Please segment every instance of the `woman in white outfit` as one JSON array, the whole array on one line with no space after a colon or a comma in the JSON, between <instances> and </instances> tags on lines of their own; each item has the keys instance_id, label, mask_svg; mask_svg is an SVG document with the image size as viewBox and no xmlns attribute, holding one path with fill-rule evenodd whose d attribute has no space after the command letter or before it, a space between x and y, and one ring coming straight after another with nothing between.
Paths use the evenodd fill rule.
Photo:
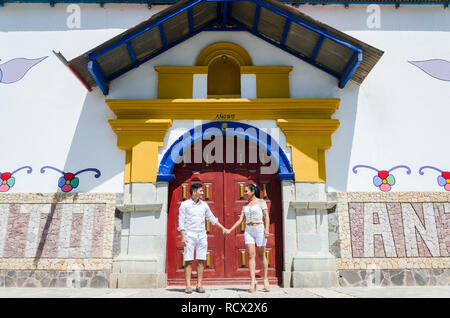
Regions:
<instances>
[{"instance_id":1,"label":"woman in white outfit","mask_svg":"<svg viewBox=\"0 0 450 318\"><path fill-rule=\"evenodd\" d=\"M257 283L255 276L255 245L262 267L264 282L264 291L270 291L268 276L268 264L265 255L265 248L267 240L269 236L269 227L270 221L267 206L265 200L260 199L260 190L257 185L249 184L245 188L244 193L248 203L244 205L239 219L230 229L225 231L225 234L230 234L236 227L240 225L244 218L246 219L245 238L245 242L249 257L249 267L251 282L248 292L255 292Z\"/></svg>"}]
</instances>

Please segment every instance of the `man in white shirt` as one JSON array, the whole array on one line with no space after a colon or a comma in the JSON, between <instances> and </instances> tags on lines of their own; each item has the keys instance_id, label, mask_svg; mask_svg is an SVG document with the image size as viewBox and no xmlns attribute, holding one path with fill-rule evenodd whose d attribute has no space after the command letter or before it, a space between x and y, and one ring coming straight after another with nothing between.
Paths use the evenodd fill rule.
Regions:
<instances>
[{"instance_id":1,"label":"man in white shirt","mask_svg":"<svg viewBox=\"0 0 450 318\"><path fill-rule=\"evenodd\" d=\"M216 225L221 228L223 233L226 229L218 222L218 220L211 211L207 203L201 200L203 193L202 185L199 183L193 183L190 187L191 198L181 203L179 210L178 229L181 235L181 240L184 247L184 256L185 266L184 270L186 282L186 293L192 293L192 289L190 285L192 267L192 263L194 259L194 249L196 253L197 265L197 286L196 291L202 293L206 292L202 286L204 263L206 259L207 249L207 233L205 229L205 217L209 219L212 225Z\"/></svg>"}]
</instances>

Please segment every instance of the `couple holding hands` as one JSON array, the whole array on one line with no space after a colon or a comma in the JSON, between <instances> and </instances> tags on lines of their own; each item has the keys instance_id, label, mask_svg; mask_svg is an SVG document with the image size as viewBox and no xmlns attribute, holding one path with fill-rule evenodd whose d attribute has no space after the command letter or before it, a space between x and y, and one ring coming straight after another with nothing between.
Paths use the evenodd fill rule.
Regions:
<instances>
[{"instance_id":1,"label":"couple holding hands","mask_svg":"<svg viewBox=\"0 0 450 318\"><path fill-rule=\"evenodd\" d=\"M197 269L197 284L196 291L200 293L206 292L202 286L204 263L206 259L207 249L207 234L205 228L205 218L208 218L213 225L217 225L222 230L224 235L230 234L236 227L240 225L244 218L246 219L245 236L245 242L249 257L249 269L251 281L249 292L255 292L257 283L255 276L255 255L258 254L262 266L264 281L264 291L270 291L268 276L268 264L265 255L265 248L267 240L269 236L269 218L267 206L265 200L260 199L260 191L257 185L251 184L246 185L244 192L245 197L249 202L243 206L241 216L230 229L226 229L218 220L211 211L207 203L201 200L203 193L202 184L198 183L192 183L189 190L191 195L190 199L182 202L179 209L178 228L177 228L181 235L181 240L184 247L184 254L185 266L184 270L186 282L186 293L193 293L190 284L193 258L196 251Z\"/></svg>"}]
</instances>

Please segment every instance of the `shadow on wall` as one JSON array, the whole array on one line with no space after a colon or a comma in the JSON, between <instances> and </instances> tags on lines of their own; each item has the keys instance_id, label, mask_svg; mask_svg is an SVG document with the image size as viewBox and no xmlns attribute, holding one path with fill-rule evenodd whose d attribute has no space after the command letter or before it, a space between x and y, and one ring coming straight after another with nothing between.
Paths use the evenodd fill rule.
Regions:
<instances>
[{"instance_id":1,"label":"shadow on wall","mask_svg":"<svg viewBox=\"0 0 450 318\"><path fill-rule=\"evenodd\" d=\"M108 119L115 119L115 115L110 110L104 101L105 99L100 90L96 89L86 95L71 144L64 168L64 172L70 172L74 173L81 170L89 168L94 168L101 171L101 176L97 180L94 176L96 172L90 171L78 175L80 180L79 185L73 192L88 192L99 185L103 184L117 175L123 173L125 161L125 152L117 148L117 137L112 130L108 123ZM122 188L119 185L117 191L99 191L102 192L121 192Z\"/></svg>"},{"instance_id":2,"label":"shadow on wall","mask_svg":"<svg viewBox=\"0 0 450 318\"><path fill-rule=\"evenodd\" d=\"M344 90L339 90L336 97L341 98L341 102L339 108L331 118L340 120L340 125L336 132L332 135L332 145L330 149L325 151L326 161L327 192L333 192L346 191L348 182L349 172L351 171L350 162L354 138L358 99L360 87L350 81Z\"/></svg>"}]
</instances>

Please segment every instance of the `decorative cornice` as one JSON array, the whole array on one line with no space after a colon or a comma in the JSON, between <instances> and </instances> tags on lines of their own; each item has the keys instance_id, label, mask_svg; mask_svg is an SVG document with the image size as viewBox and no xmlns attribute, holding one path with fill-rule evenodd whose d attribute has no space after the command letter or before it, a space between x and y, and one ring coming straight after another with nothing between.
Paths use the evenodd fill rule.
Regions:
<instances>
[{"instance_id":1,"label":"decorative cornice","mask_svg":"<svg viewBox=\"0 0 450 318\"><path fill-rule=\"evenodd\" d=\"M333 208L337 205L337 201L290 201L289 206L292 208L302 210L313 210L311 209L325 210Z\"/></svg>"},{"instance_id":2,"label":"decorative cornice","mask_svg":"<svg viewBox=\"0 0 450 318\"><path fill-rule=\"evenodd\" d=\"M117 205L116 208L120 211L124 213L139 212L161 212L163 204L161 203L156 203L152 204L129 204Z\"/></svg>"},{"instance_id":3,"label":"decorative cornice","mask_svg":"<svg viewBox=\"0 0 450 318\"><path fill-rule=\"evenodd\" d=\"M172 120L164 119L147 119L149 120L141 119L119 119L115 120L110 120L108 121L113 130L118 136L129 135L150 135L161 134L164 136L167 131L172 125Z\"/></svg>"},{"instance_id":4,"label":"decorative cornice","mask_svg":"<svg viewBox=\"0 0 450 318\"><path fill-rule=\"evenodd\" d=\"M336 131L340 124L338 120L332 119L292 119L288 120L284 119L278 119L277 124L285 133L294 134L325 134L330 135Z\"/></svg>"},{"instance_id":5,"label":"decorative cornice","mask_svg":"<svg viewBox=\"0 0 450 318\"><path fill-rule=\"evenodd\" d=\"M329 119L339 106L340 99L331 98L323 99L302 99L280 98L266 98L262 99L163 99L133 100L107 99L106 103L119 119L134 118L141 118L164 119L169 118L173 120L221 120L225 119L230 120L275 120L280 118L287 119L302 118L306 119L311 118ZM229 117L226 118L220 117L224 115Z\"/></svg>"}]
</instances>

